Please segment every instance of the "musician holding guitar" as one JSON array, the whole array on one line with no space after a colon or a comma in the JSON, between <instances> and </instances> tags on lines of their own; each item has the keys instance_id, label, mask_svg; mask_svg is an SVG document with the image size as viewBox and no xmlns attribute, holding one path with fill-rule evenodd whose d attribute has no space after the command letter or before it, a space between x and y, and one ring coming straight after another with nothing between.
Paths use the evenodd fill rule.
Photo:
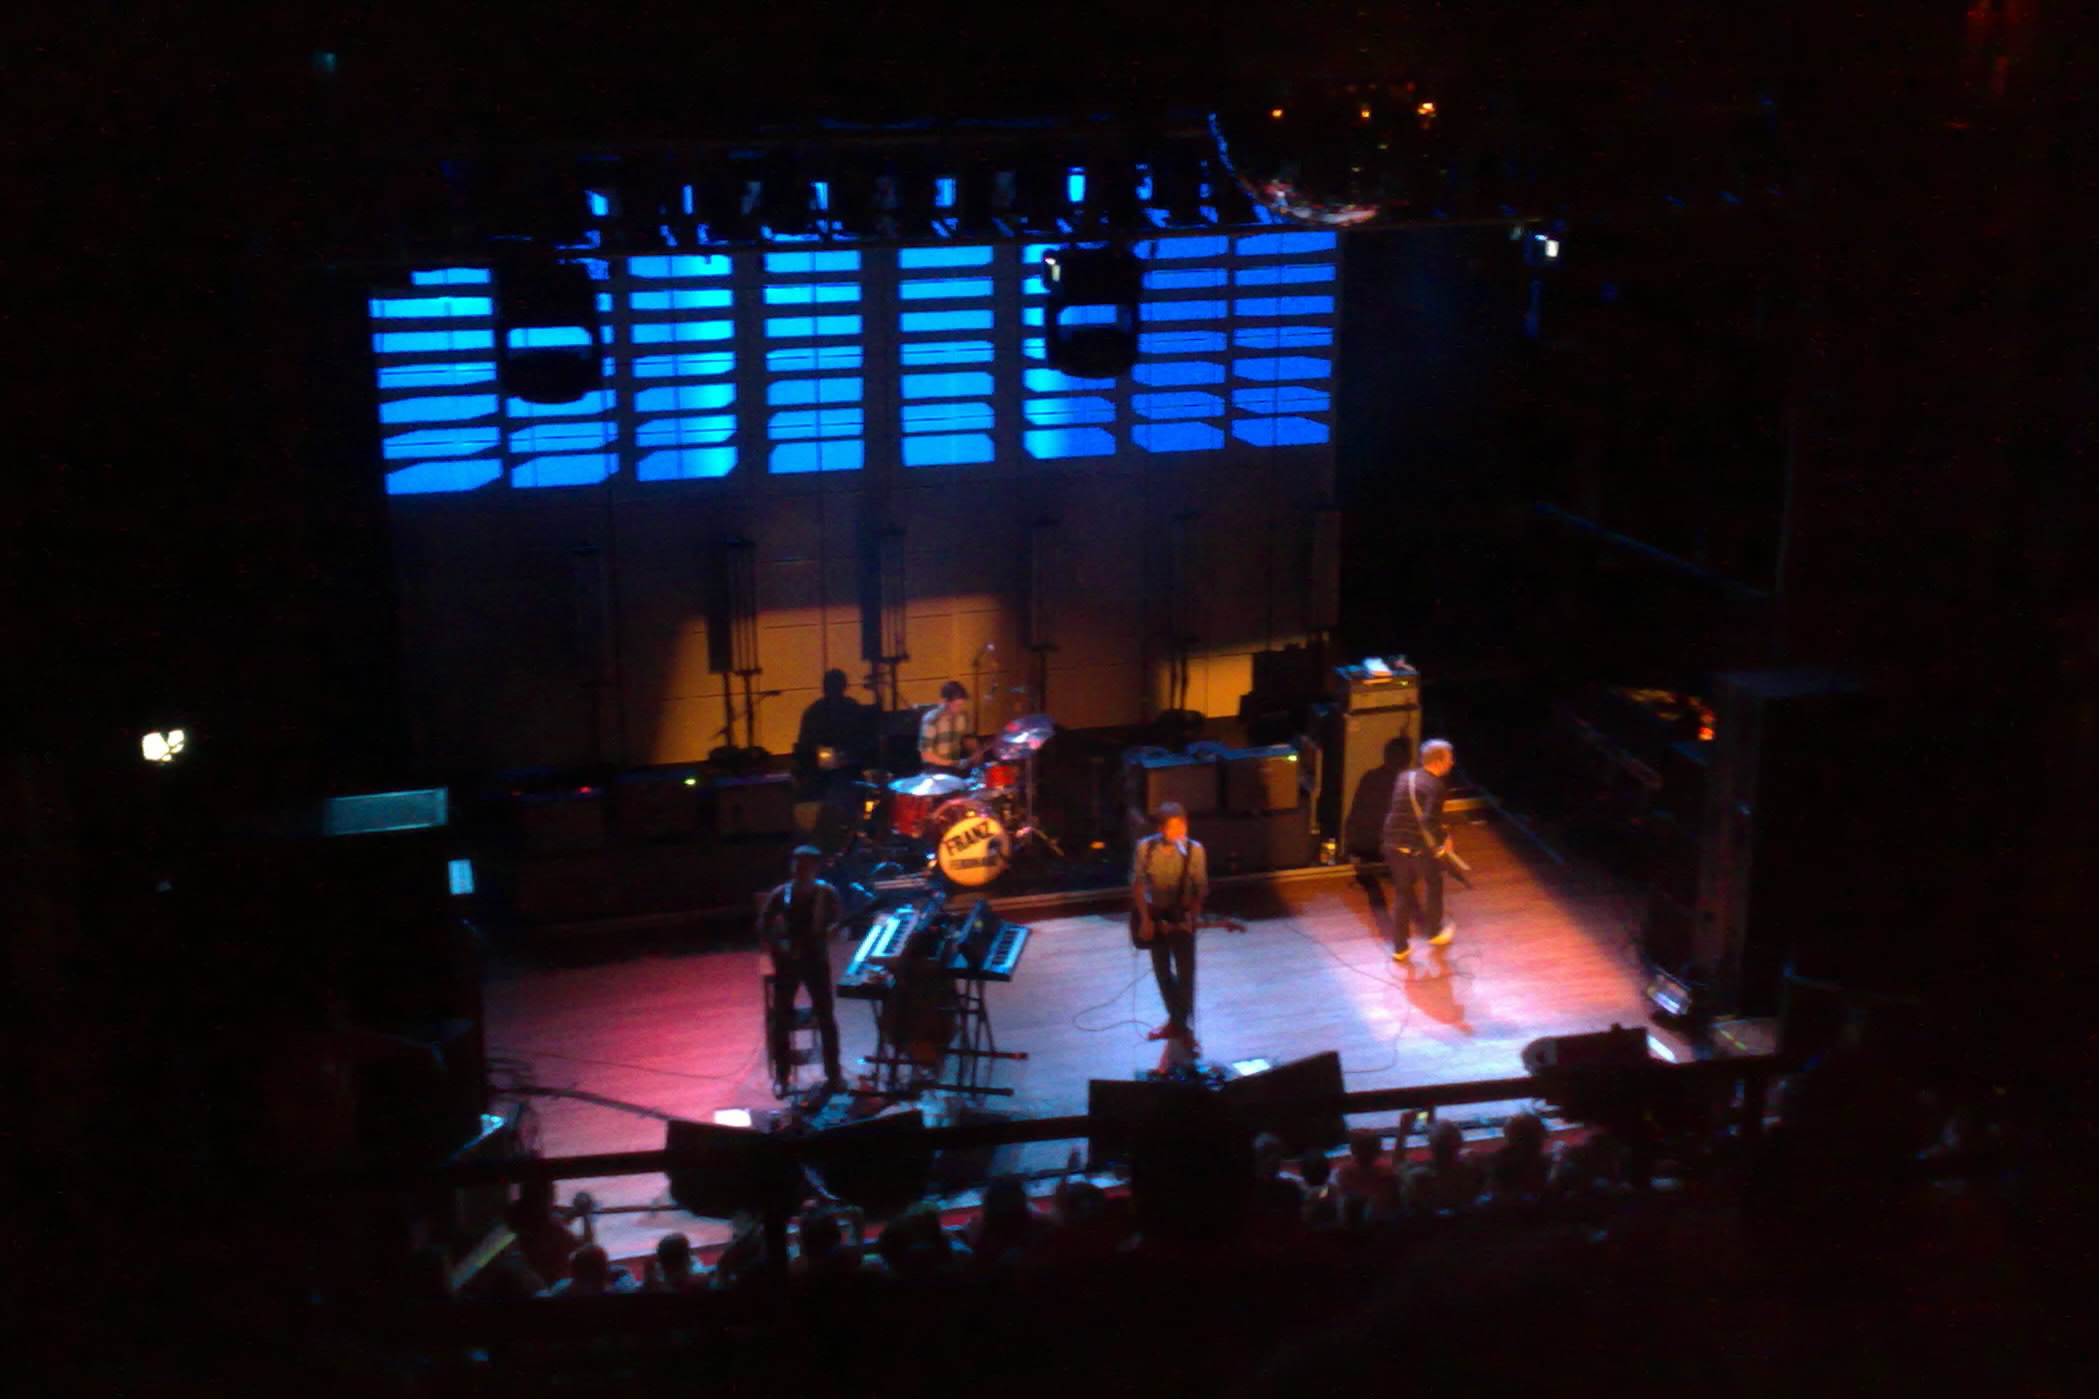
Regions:
<instances>
[{"instance_id":1,"label":"musician holding guitar","mask_svg":"<svg viewBox=\"0 0 2099 1399\"><path fill-rule=\"evenodd\" d=\"M1167 1022L1150 1033L1149 1039L1177 1039L1193 1054L1199 1048L1192 1029L1195 998L1196 933L1208 887L1205 847L1190 838L1186 812L1178 803L1166 802L1152 814L1155 833L1138 841L1133 852L1131 929L1136 945L1148 948Z\"/></svg>"},{"instance_id":2,"label":"musician holding guitar","mask_svg":"<svg viewBox=\"0 0 2099 1399\"><path fill-rule=\"evenodd\" d=\"M1384 824L1382 842L1393 885L1393 962L1407 962L1411 927L1417 920L1432 946L1446 946L1454 935L1455 925L1445 920L1443 910L1443 875L1446 861L1455 857L1442 817L1446 788L1444 779L1454 766L1454 752L1447 740L1431 739L1420 746L1418 765L1403 772L1395 782Z\"/></svg>"}]
</instances>

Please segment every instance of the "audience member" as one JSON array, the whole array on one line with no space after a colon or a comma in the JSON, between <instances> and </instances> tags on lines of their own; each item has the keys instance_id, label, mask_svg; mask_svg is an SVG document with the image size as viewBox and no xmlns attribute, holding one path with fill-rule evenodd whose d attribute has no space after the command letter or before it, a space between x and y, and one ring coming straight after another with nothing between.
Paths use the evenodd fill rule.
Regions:
<instances>
[{"instance_id":1,"label":"audience member","mask_svg":"<svg viewBox=\"0 0 2099 1399\"><path fill-rule=\"evenodd\" d=\"M689 1238L684 1233L670 1233L660 1239L648 1267L644 1290L659 1293L675 1293L702 1290L708 1286L708 1278L704 1269L696 1265Z\"/></svg>"},{"instance_id":2,"label":"audience member","mask_svg":"<svg viewBox=\"0 0 2099 1399\"><path fill-rule=\"evenodd\" d=\"M881 1264L890 1275L904 1280L922 1280L951 1274L969 1260L968 1249L943 1229L937 1207L923 1202L911 1207L885 1225L875 1245Z\"/></svg>"},{"instance_id":3,"label":"audience member","mask_svg":"<svg viewBox=\"0 0 2099 1399\"><path fill-rule=\"evenodd\" d=\"M1463 1132L1454 1121L1437 1121L1428 1133L1429 1160L1408 1170L1405 1184L1408 1201L1412 1208L1422 1213L1437 1214L1455 1211L1471 1205L1481 1192L1482 1175L1477 1163L1464 1154Z\"/></svg>"},{"instance_id":4,"label":"audience member","mask_svg":"<svg viewBox=\"0 0 2099 1399\"><path fill-rule=\"evenodd\" d=\"M1051 1218L1040 1239L1020 1260L1026 1271L1058 1271L1082 1269L1113 1258L1133 1231L1127 1201L1109 1197L1101 1188L1086 1180L1067 1179L1059 1183L1052 1198Z\"/></svg>"},{"instance_id":5,"label":"audience member","mask_svg":"<svg viewBox=\"0 0 2099 1399\"><path fill-rule=\"evenodd\" d=\"M1486 1195L1494 1203L1511 1203L1543 1199L1547 1189L1551 1164L1547 1154L1548 1135L1543 1120L1535 1114L1523 1111L1508 1118L1503 1127L1503 1146L1489 1158L1486 1174Z\"/></svg>"},{"instance_id":6,"label":"audience member","mask_svg":"<svg viewBox=\"0 0 2099 1399\"><path fill-rule=\"evenodd\" d=\"M793 1260L791 1271L797 1278L818 1281L861 1275L864 1270L864 1252L857 1213L851 1217L853 1236L849 1241L846 1234L847 1218L834 1210L820 1209L804 1214L800 1227L798 1256Z\"/></svg>"},{"instance_id":7,"label":"audience member","mask_svg":"<svg viewBox=\"0 0 2099 1399\"><path fill-rule=\"evenodd\" d=\"M1041 1240L1048 1227L1031 1203L1018 1177L1005 1176L993 1180L986 1188L978 1215L963 1234L978 1268L1012 1267L1025 1252Z\"/></svg>"},{"instance_id":8,"label":"audience member","mask_svg":"<svg viewBox=\"0 0 2099 1399\"><path fill-rule=\"evenodd\" d=\"M505 1208L505 1222L515 1237L519 1253L527 1266L543 1285L565 1278L569 1270L569 1257L586 1241L577 1237L558 1216L555 1204L555 1187L553 1181L531 1180L520 1184L517 1198Z\"/></svg>"},{"instance_id":9,"label":"audience member","mask_svg":"<svg viewBox=\"0 0 2099 1399\"><path fill-rule=\"evenodd\" d=\"M1345 1222L1389 1218L1397 1213L1399 1204L1399 1183L1394 1169L1383 1157L1380 1135L1373 1128L1355 1128L1349 1132L1349 1155L1334 1174L1334 1186L1341 1200Z\"/></svg>"},{"instance_id":10,"label":"audience member","mask_svg":"<svg viewBox=\"0 0 2099 1399\"><path fill-rule=\"evenodd\" d=\"M1254 1209L1264 1215L1301 1220L1305 1210L1306 1196L1304 1187L1295 1179L1282 1173L1287 1154L1287 1145L1281 1137L1273 1133L1262 1133L1254 1141L1255 1175Z\"/></svg>"},{"instance_id":11,"label":"audience member","mask_svg":"<svg viewBox=\"0 0 2099 1399\"><path fill-rule=\"evenodd\" d=\"M548 1297L602 1296L640 1291L639 1287L625 1268L612 1266L604 1249L596 1244L580 1246L568 1259L569 1275L541 1294Z\"/></svg>"},{"instance_id":12,"label":"audience member","mask_svg":"<svg viewBox=\"0 0 2099 1399\"><path fill-rule=\"evenodd\" d=\"M1169 1096L1132 1137L1130 1151L1130 1195L1140 1231L1136 1247L1145 1254L1202 1255L1228 1246L1241 1236L1252 1212L1256 1184L1252 1138L1217 1098L1198 1089Z\"/></svg>"},{"instance_id":13,"label":"audience member","mask_svg":"<svg viewBox=\"0 0 2099 1399\"><path fill-rule=\"evenodd\" d=\"M1341 1222L1338 1201L1331 1180L1331 1163L1323 1149L1314 1148L1306 1151L1298 1161L1299 1177L1303 1184L1303 1217L1306 1223L1316 1227L1330 1227Z\"/></svg>"},{"instance_id":14,"label":"audience member","mask_svg":"<svg viewBox=\"0 0 2099 1399\"><path fill-rule=\"evenodd\" d=\"M731 1241L717 1258L714 1273L716 1286L732 1288L758 1280L764 1273L769 1255L767 1249L762 1219L756 1213L739 1213L731 1222Z\"/></svg>"},{"instance_id":15,"label":"audience member","mask_svg":"<svg viewBox=\"0 0 2099 1399\"><path fill-rule=\"evenodd\" d=\"M1555 1197L1578 1198L1618 1193L1623 1187L1626 1156L1624 1142L1614 1133L1599 1128L1590 1130L1585 1138L1566 1146L1555 1154L1551 1164L1548 1186Z\"/></svg>"}]
</instances>

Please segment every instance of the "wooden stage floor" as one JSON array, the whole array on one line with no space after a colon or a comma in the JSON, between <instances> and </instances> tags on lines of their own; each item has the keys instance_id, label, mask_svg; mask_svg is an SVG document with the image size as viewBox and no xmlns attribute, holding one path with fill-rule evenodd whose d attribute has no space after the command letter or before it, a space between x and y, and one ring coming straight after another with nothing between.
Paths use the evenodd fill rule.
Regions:
<instances>
[{"instance_id":1,"label":"wooden stage floor","mask_svg":"<svg viewBox=\"0 0 2099 1399\"><path fill-rule=\"evenodd\" d=\"M1410 965L1391 963L1382 887L1373 893L1348 874L1216 888L1210 906L1249 924L1246 935L1205 931L1199 957L1197 1026L1207 1060L1220 1064L1258 1058L1278 1064L1330 1049L1339 1052L1350 1090L1520 1076L1520 1050L1536 1037L1647 1023L1630 933L1638 898L1593 871L1556 862L1508 825L1464 827L1458 838L1477 889L1449 885L1448 911L1459 931L1446 949L1417 944ZM679 956L635 955L584 967L512 968L494 975L485 992L489 1050L498 1084L519 1065L538 1086L590 1095L533 1098L541 1149L549 1156L659 1148L666 1117L708 1121L719 1108L773 1108L761 1042L760 955L755 948ZM1147 959L1131 947L1121 913L1028 917L1033 934L1014 982L989 986L988 1007L1000 1048L1027 1052L1026 1062L997 1062L991 1081L1016 1091L985 1106L1021 1117L1083 1112L1090 1078L1128 1079L1159 1057L1144 1033L1162 1017ZM601 1205L661 1203L659 1211L606 1216L598 1234L615 1258L644 1255L662 1233L680 1229L700 1245L726 1236L720 1222L696 1219L668 1204L661 1176L589 1181ZM839 1015L848 1067L874 1047L872 1016L865 1003L841 1002ZM998 1170L1061 1165L1067 1146L1053 1143L1005 1149ZM1683 1044L1656 1033L1664 1052L1685 1056ZM834 945L834 966L842 969L853 944Z\"/></svg>"}]
</instances>

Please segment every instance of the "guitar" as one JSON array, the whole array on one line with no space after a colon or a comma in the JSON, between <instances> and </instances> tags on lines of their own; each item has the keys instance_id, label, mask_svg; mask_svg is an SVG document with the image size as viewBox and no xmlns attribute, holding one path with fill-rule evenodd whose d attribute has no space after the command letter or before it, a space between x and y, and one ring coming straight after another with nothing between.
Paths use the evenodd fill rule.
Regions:
<instances>
[{"instance_id":1,"label":"guitar","mask_svg":"<svg viewBox=\"0 0 2099 1399\"><path fill-rule=\"evenodd\" d=\"M1437 858L1448 873L1467 889L1472 889L1476 887L1468 876L1472 867L1455 852L1454 846L1448 843Z\"/></svg>"},{"instance_id":2,"label":"guitar","mask_svg":"<svg viewBox=\"0 0 2099 1399\"><path fill-rule=\"evenodd\" d=\"M1155 930L1161 926L1171 929L1193 932L1208 928L1214 928L1236 933L1245 933L1247 929L1245 924L1237 920L1219 915L1202 914L1191 922L1159 919L1153 920ZM1134 909L1130 915L1130 933L1133 946L1148 947L1151 939L1144 935L1137 913Z\"/></svg>"}]
</instances>

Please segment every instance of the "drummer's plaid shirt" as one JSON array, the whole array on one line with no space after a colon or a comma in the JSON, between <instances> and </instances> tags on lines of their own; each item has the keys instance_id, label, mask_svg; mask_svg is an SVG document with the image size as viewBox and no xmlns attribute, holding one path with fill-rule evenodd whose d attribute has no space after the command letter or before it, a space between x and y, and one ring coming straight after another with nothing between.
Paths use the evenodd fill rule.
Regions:
<instances>
[{"instance_id":1,"label":"drummer's plaid shirt","mask_svg":"<svg viewBox=\"0 0 2099 1399\"><path fill-rule=\"evenodd\" d=\"M964 761L963 742L967 734L967 713L949 713L946 703L933 706L922 718L919 733L919 747L921 751L930 751L945 765L958 766Z\"/></svg>"}]
</instances>

